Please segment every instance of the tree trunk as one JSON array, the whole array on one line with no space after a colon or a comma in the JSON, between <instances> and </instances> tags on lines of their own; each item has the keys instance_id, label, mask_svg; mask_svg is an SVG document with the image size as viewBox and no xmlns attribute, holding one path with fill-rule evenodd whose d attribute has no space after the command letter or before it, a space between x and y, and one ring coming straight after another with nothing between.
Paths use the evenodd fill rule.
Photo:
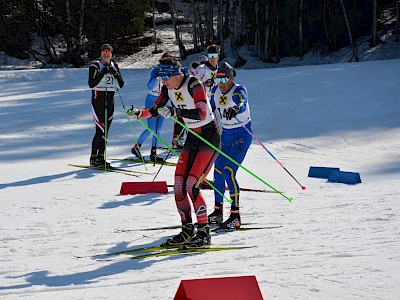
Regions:
<instances>
[{"instance_id":1,"label":"tree trunk","mask_svg":"<svg viewBox=\"0 0 400 300\"><path fill-rule=\"evenodd\" d=\"M224 1L222 0L218 0L218 13L217 32L217 42L221 47L222 49L223 45L224 34L223 30L224 18L223 19Z\"/></svg>"},{"instance_id":2,"label":"tree trunk","mask_svg":"<svg viewBox=\"0 0 400 300\"><path fill-rule=\"evenodd\" d=\"M372 3L373 7L372 12L372 46L376 46L377 44L377 37L376 39L377 33L377 0L373 0Z\"/></svg>"},{"instance_id":3,"label":"tree trunk","mask_svg":"<svg viewBox=\"0 0 400 300\"><path fill-rule=\"evenodd\" d=\"M178 45L179 49L180 56L182 59L186 58L187 54L187 52L183 44L181 39L179 29L176 20L176 11L175 0L170 0L170 12L174 30L175 34L176 41Z\"/></svg>"},{"instance_id":4,"label":"tree trunk","mask_svg":"<svg viewBox=\"0 0 400 300\"><path fill-rule=\"evenodd\" d=\"M241 8L239 4L238 6L235 0L230 0L230 4L229 8L230 12L229 15L231 16L230 19L230 41L232 53L235 62L233 66L238 67L242 66L247 62L240 55L238 49L238 35L241 33L237 31L239 31L241 27L240 22L237 21L241 19L240 12L241 14Z\"/></svg>"},{"instance_id":5,"label":"tree trunk","mask_svg":"<svg viewBox=\"0 0 400 300\"><path fill-rule=\"evenodd\" d=\"M260 30L261 30L259 22L259 1L255 1L255 54L261 59L263 59L262 55L260 39Z\"/></svg>"},{"instance_id":6,"label":"tree trunk","mask_svg":"<svg viewBox=\"0 0 400 300\"><path fill-rule=\"evenodd\" d=\"M160 52L157 47L158 47L157 38L156 17L155 19L155 0L152 0L152 8L153 26L153 30L154 34L153 35L154 51L152 52L153 54L160 53Z\"/></svg>"},{"instance_id":7,"label":"tree trunk","mask_svg":"<svg viewBox=\"0 0 400 300\"><path fill-rule=\"evenodd\" d=\"M192 22L193 32L193 41L194 49L198 50L199 49L198 40L198 36L197 21L197 17L195 3L196 0L191 0L191 4L193 11L193 18Z\"/></svg>"},{"instance_id":8,"label":"tree trunk","mask_svg":"<svg viewBox=\"0 0 400 300\"><path fill-rule=\"evenodd\" d=\"M343 0L339 0L341 4L342 9L345 20L346 26L347 28L350 45L352 46L352 56L350 60L351 62L354 57L357 63L359 60L357 48L355 44L353 39L351 30L350 25L348 19L347 13L344 5Z\"/></svg>"},{"instance_id":9,"label":"tree trunk","mask_svg":"<svg viewBox=\"0 0 400 300\"><path fill-rule=\"evenodd\" d=\"M277 60L277 64L278 63L280 62L279 47L279 16L277 7L276 2L276 0L273 1L274 6L273 9L274 9L275 19L275 40L276 38L275 47L275 56Z\"/></svg>"},{"instance_id":10,"label":"tree trunk","mask_svg":"<svg viewBox=\"0 0 400 300\"><path fill-rule=\"evenodd\" d=\"M213 0L207 0L206 3L206 18L207 22L206 26L207 30L207 44L209 44L213 43L214 39L213 20Z\"/></svg>"},{"instance_id":11,"label":"tree trunk","mask_svg":"<svg viewBox=\"0 0 400 300\"><path fill-rule=\"evenodd\" d=\"M67 62L71 62L73 55L73 41L71 29L71 17L70 4L70 0L65 0L65 36L67 49L66 56L66 60Z\"/></svg>"},{"instance_id":12,"label":"tree trunk","mask_svg":"<svg viewBox=\"0 0 400 300\"><path fill-rule=\"evenodd\" d=\"M396 0L397 17L396 26L397 35L395 41L398 42L399 42L400 30L400 0Z\"/></svg>"},{"instance_id":13,"label":"tree trunk","mask_svg":"<svg viewBox=\"0 0 400 300\"><path fill-rule=\"evenodd\" d=\"M303 0L299 0L299 10L298 25L299 43L299 55L302 57L304 55L303 36L303 27L302 23L303 17L304 4Z\"/></svg>"},{"instance_id":14,"label":"tree trunk","mask_svg":"<svg viewBox=\"0 0 400 300\"><path fill-rule=\"evenodd\" d=\"M199 21L195 24L197 24L198 32L198 36L200 44L201 45L206 45L205 40L203 28L203 19L201 15L200 1L198 0L196 0L196 5L195 12L197 15L197 21Z\"/></svg>"},{"instance_id":15,"label":"tree trunk","mask_svg":"<svg viewBox=\"0 0 400 300\"><path fill-rule=\"evenodd\" d=\"M265 58L267 62L271 62L272 60L272 55L270 49L270 32L269 7L269 2L266 3L265 12L265 42L264 40L265 46L264 45L265 51Z\"/></svg>"},{"instance_id":16,"label":"tree trunk","mask_svg":"<svg viewBox=\"0 0 400 300\"><path fill-rule=\"evenodd\" d=\"M83 42L83 32L85 16L85 0L81 0L80 13L80 17L78 33L79 38L78 42L79 46L81 46Z\"/></svg>"}]
</instances>

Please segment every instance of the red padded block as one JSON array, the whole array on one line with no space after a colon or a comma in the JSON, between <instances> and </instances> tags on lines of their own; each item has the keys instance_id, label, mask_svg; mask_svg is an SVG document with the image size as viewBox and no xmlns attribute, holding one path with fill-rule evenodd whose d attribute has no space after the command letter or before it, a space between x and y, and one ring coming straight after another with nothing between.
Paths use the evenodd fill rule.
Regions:
<instances>
[{"instance_id":1,"label":"red padded block","mask_svg":"<svg viewBox=\"0 0 400 300\"><path fill-rule=\"evenodd\" d=\"M130 195L138 194L157 193L166 194L168 193L168 189L166 181L161 181L159 182L122 182L120 192L121 195L123 195L132 194Z\"/></svg>"},{"instance_id":2,"label":"red padded block","mask_svg":"<svg viewBox=\"0 0 400 300\"><path fill-rule=\"evenodd\" d=\"M208 278L202 279L186 280L182 280L175 295L174 300L228 300L263 300L263 298L256 279L255 276L242 276L238 277Z\"/></svg>"}]
</instances>

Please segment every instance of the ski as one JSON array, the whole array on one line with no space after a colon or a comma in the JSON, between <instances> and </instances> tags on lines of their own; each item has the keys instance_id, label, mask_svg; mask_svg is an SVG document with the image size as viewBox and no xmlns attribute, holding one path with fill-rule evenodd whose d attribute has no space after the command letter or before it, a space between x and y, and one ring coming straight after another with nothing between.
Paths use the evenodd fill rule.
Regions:
<instances>
[{"instance_id":1,"label":"ski","mask_svg":"<svg viewBox=\"0 0 400 300\"><path fill-rule=\"evenodd\" d=\"M238 250L252 248L257 247L255 246L232 246L228 247L218 247L200 248L178 249L166 249L161 251L149 253L140 254L129 257L130 260L135 259L141 259L153 257L160 257L176 255L195 254L199 254L209 252L214 252L232 250Z\"/></svg>"},{"instance_id":2,"label":"ski","mask_svg":"<svg viewBox=\"0 0 400 300\"><path fill-rule=\"evenodd\" d=\"M143 174L150 175L152 175L152 173L143 172L130 170L125 169L121 168L113 167L108 167L106 170L106 171L111 172L121 173L126 175L138 177ZM87 165L73 164L68 164L68 166L74 166L72 167L82 168L99 170L103 170L104 172L104 167Z\"/></svg>"},{"instance_id":3,"label":"ski","mask_svg":"<svg viewBox=\"0 0 400 300\"><path fill-rule=\"evenodd\" d=\"M108 253L92 256L92 259L97 260L105 261L110 260L114 257L124 255L131 255L128 259L135 259L153 257L166 256L179 254L196 253L213 252L218 251L231 250L235 250L252 248L256 246L238 246L220 247L198 248L193 248L185 249L187 248L170 247L168 248L160 246L150 246L148 247L143 247L139 248L120 251Z\"/></svg>"},{"instance_id":4,"label":"ski","mask_svg":"<svg viewBox=\"0 0 400 300\"><path fill-rule=\"evenodd\" d=\"M252 227L241 227L237 229L227 229L218 227L214 229L211 230L211 232L215 233L224 232L228 232L247 231L253 230L274 229L281 228L284 226L280 225L276 225L278 226L270 226Z\"/></svg>"},{"instance_id":5,"label":"ski","mask_svg":"<svg viewBox=\"0 0 400 300\"><path fill-rule=\"evenodd\" d=\"M115 232L125 232L142 231L149 231L166 230L179 229L183 226L181 225L170 225L172 226L156 227L148 228L130 229L116 229ZM256 223L242 223L242 225L254 225L258 223ZM211 223L210 225L212 225Z\"/></svg>"},{"instance_id":6,"label":"ski","mask_svg":"<svg viewBox=\"0 0 400 300\"><path fill-rule=\"evenodd\" d=\"M271 193L277 193L276 191L272 190L259 189L245 188L240 187L240 191L254 192ZM213 190L213 188L205 182L204 182L200 184L200 189ZM230 189L226 187L225 190L229 190ZM214 184L213 181L209 181L213 184Z\"/></svg>"},{"instance_id":7,"label":"ski","mask_svg":"<svg viewBox=\"0 0 400 300\"><path fill-rule=\"evenodd\" d=\"M147 164L153 164L169 166L176 166L176 163L165 161L153 161L148 159L144 159L144 161ZM109 160L122 161L124 161L138 163L143 163L143 161L141 159L135 158L127 158L121 159L117 158L113 158Z\"/></svg>"}]
</instances>

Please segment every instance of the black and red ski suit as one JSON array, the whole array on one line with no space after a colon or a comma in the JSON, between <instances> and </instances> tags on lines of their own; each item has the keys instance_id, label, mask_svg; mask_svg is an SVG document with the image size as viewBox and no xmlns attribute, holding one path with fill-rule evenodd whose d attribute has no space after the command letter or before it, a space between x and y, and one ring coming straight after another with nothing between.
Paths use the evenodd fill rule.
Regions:
<instances>
[{"instance_id":1,"label":"black and red ski suit","mask_svg":"<svg viewBox=\"0 0 400 300\"><path fill-rule=\"evenodd\" d=\"M198 224L207 224L208 222L206 202L199 188L199 186L207 176L218 154L218 152L191 133L189 131L175 170L175 180L174 185L175 201L180 217L183 224L192 223L191 208L189 196L192 202ZM182 117L184 124L218 149L220 148L220 135L212 112L211 107L202 83L196 78L192 76L184 75L181 85L178 89L168 90L166 86L162 87L160 95L152 108L145 110L140 114L142 118L154 117L158 115L158 108L165 106L169 100L174 107L178 108L176 117Z\"/></svg>"}]
</instances>

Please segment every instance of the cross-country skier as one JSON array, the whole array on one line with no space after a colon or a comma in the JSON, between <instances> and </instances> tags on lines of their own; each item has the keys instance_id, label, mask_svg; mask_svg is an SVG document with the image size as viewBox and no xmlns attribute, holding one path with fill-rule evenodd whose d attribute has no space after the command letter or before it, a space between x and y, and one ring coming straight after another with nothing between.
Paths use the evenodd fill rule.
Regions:
<instances>
[{"instance_id":1,"label":"cross-country skier","mask_svg":"<svg viewBox=\"0 0 400 300\"><path fill-rule=\"evenodd\" d=\"M103 166L110 167L109 163L105 162L104 155L108 134L113 117L114 111L114 97L116 86L123 87L124 83L118 66L112 59L112 54L113 50L112 46L108 44L101 45L101 59L92 62L89 68L89 73L88 84L92 91L91 104L92 102L92 114L96 129L92 142L90 165L95 166Z\"/></svg>"},{"instance_id":2,"label":"cross-country skier","mask_svg":"<svg viewBox=\"0 0 400 300\"><path fill-rule=\"evenodd\" d=\"M178 247L184 245L189 248L208 247L211 241L209 231L206 202L199 188L200 184L207 175L218 154L215 150L194 135L189 132L176 167L174 187L175 201L182 224L182 232L164 242L163 247ZM186 126L191 129L217 148L220 148L220 137L211 107L202 83L195 77L182 73L181 65L174 56L167 56L159 60L159 75L162 79L163 84L160 95L152 108L148 109L133 108L127 112L132 119L156 117L160 114L167 118L172 117L182 117ZM189 197L193 205L198 225L196 234L191 213L191 206ZM171 105L167 106L168 101L171 101Z\"/></svg>"},{"instance_id":3,"label":"cross-country skier","mask_svg":"<svg viewBox=\"0 0 400 300\"><path fill-rule=\"evenodd\" d=\"M233 68L228 63L224 62L218 69L216 79L218 86L213 89L211 100L211 105L219 120L219 124L222 129L221 142L221 151L240 164L244 159L252 141L252 137L243 126L252 132L251 118L247 91L244 87L234 82L234 78L236 74ZM227 183L230 194L230 199L232 200L230 214L229 218L223 222L223 198L219 193L215 192L215 210L208 216L209 223L220 224L220 228L227 229L238 229L241 225L241 220L239 210L239 204L240 188L236 178L238 166L222 155L219 155L215 161L214 170L214 187L222 193L225 191L225 182Z\"/></svg>"}]
</instances>

